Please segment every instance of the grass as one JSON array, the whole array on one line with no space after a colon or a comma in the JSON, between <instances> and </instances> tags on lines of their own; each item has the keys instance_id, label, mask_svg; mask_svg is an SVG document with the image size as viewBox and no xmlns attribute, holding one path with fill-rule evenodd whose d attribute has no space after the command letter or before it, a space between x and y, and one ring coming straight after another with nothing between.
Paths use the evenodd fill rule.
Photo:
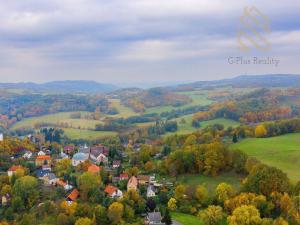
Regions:
<instances>
[{"instance_id":1,"label":"grass","mask_svg":"<svg viewBox=\"0 0 300 225\"><path fill-rule=\"evenodd\" d=\"M205 106L203 105L208 105L212 103L212 101L208 99L206 95L198 92L199 91L192 91L190 92L177 92L180 94L184 94L189 96L192 100L192 102L182 106L177 107L171 106L161 106L148 108L145 113L157 113L168 112L174 110L182 109L187 108L193 106L200 105Z\"/></svg>"},{"instance_id":2,"label":"grass","mask_svg":"<svg viewBox=\"0 0 300 225\"><path fill-rule=\"evenodd\" d=\"M94 129L96 124L102 123L101 121L84 119L83 117L86 115L90 114L90 112L82 111L81 114L82 118L78 119L71 119L70 117L73 112L64 112L51 114L47 115L28 118L18 122L17 123L13 125L12 129L27 128L34 128L35 123L52 123L56 124L63 123L67 123L73 128L92 129Z\"/></svg>"},{"instance_id":3,"label":"grass","mask_svg":"<svg viewBox=\"0 0 300 225\"><path fill-rule=\"evenodd\" d=\"M96 131L79 129L67 128L63 128L65 135L71 139L76 140L82 139L89 140L94 140L101 139L107 137L116 136L117 134L117 132L103 131Z\"/></svg>"},{"instance_id":4,"label":"grass","mask_svg":"<svg viewBox=\"0 0 300 225\"><path fill-rule=\"evenodd\" d=\"M202 175L188 175L180 176L177 180L178 183L181 183L187 185L196 186L201 184L207 186L205 187L209 190L210 194L214 194L214 191L218 184L225 182L232 185L234 187L238 190L240 189L242 177L234 173L225 173L215 177L206 176Z\"/></svg>"},{"instance_id":5,"label":"grass","mask_svg":"<svg viewBox=\"0 0 300 225\"><path fill-rule=\"evenodd\" d=\"M292 181L298 181L300 178L300 171L299 167L300 163L300 133L293 134L288 134L280 136L268 138L251 138L245 139L235 144L230 145L232 149L239 149L247 153L248 155L253 156L260 160L264 163L268 165L276 167L280 169L286 173Z\"/></svg>"},{"instance_id":6,"label":"grass","mask_svg":"<svg viewBox=\"0 0 300 225\"><path fill-rule=\"evenodd\" d=\"M201 122L200 125L203 129L204 128L210 125L218 124L222 124L224 127L224 129L227 129L229 127L237 127L241 124L238 122L233 120L221 118L217 118L217 119L210 120Z\"/></svg>"},{"instance_id":7,"label":"grass","mask_svg":"<svg viewBox=\"0 0 300 225\"><path fill-rule=\"evenodd\" d=\"M126 118L133 116L135 116L139 114L135 112L130 108L125 106L120 103L120 99L109 99L109 101L113 107L115 107L119 112L119 114L113 115L108 115L108 117L112 117L121 118L121 117Z\"/></svg>"},{"instance_id":8,"label":"grass","mask_svg":"<svg viewBox=\"0 0 300 225\"><path fill-rule=\"evenodd\" d=\"M203 223L195 216L187 214L176 212L172 212L171 215L172 219L173 219L182 224L183 225L202 225Z\"/></svg>"}]
</instances>

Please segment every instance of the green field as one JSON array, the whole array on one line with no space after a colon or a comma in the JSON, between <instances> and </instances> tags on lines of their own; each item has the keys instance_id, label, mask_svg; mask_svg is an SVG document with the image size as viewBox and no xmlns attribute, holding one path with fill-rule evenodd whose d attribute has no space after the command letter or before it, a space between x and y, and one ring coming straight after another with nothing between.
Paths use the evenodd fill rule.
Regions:
<instances>
[{"instance_id":1,"label":"green field","mask_svg":"<svg viewBox=\"0 0 300 225\"><path fill-rule=\"evenodd\" d=\"M192 102L188 104L181 106L177 107L171 106L162 106L147 108L145 113L156 113L169 112L173 110L183 109L186 108L197 105L201 106L208 105L212 103L212 101L208 99L206 95L197 91L192 91L190 92L177 92L180 94L184 94L189 96L192 100Z\"/></svg>"},{"instance_id":2,"label":"green field","mask_svg":"<svg viewBox=\"0 0 300 225\"><path fill-rule=\"evenodd\" d=\"M103 131L96 131L79 129L65 128L63 128L65 135L71 139L76 140L83 139L88 140L92 140L101 139L107 137L116 136L117 134L117 132Z\"/></svg>"},{"instance_id":3,"label":"green field","mask_svg":"<svg viewBox=\"0 0 300 225\"><path fill-rule=\"evenodd\" d=\"M201 122L200 125L201 128L204 128L210 125L218 124L222 124L224 127L224 129L227 129L229 127L237 127L241 124L238 122L233 120L221 118L217 118L217 119L210 120Z\"/></svg>"},{"instance_id":4,"label":"green field","mask_svg":"<svg viewBox=\"0 0 300 225\"><path fill-rule=\"evenodd\" d=\"M195 216L181 213L176 212L172 212L171 215L172 219L174 219L175 220L183 225L200 225L204 224Z\"/></svg>"},{"instance_id":5,"label":"green field","mask_svg":"<svg viewBox=\"0 0 300 225\"><path fill-rule=\"evenodd\" d=\"M225 173L215 177L206 176L202 175L188 175L180 176L177 180L178 183L180 183L188 185L196 186L201 184L206 186L210 193L210 194L214 194L214 191L218 184L222 183L223 182L230 184L238 190L239 190L243 177L238 175L234 173Z\"/></svg>"},{"instance_id":6,"label":"green field","mask_svg":"<svg viewBox=\"0 0 300 225\"><path fill-rule=\"evenodd\" d=\"M125 106L120 103L120 99L109 99L109 101L113 107L115 107L119 112L119 114L113 115L106 115L109 117L115 117L119 118L123 117L124 118L128 118L128 117L137 115L139 114L135 112L130 108Z\"/></svg>"},{"instance_id":7,"label":"green field","mask_svg":"<svg viewBox=\"0 0 300 225\"><path fill-rule=\"evenodd\" d=\"M233 149L238 149L242 150L251 156L254 156L260 160L267 165L274 166L278 168L287 173L292 181L296 181L300 180L300 132L295 134L288 134L280 136L268 138L250 138L243 140L236 144L232 144L231 147Z\"/></svg>"}]
</instances>

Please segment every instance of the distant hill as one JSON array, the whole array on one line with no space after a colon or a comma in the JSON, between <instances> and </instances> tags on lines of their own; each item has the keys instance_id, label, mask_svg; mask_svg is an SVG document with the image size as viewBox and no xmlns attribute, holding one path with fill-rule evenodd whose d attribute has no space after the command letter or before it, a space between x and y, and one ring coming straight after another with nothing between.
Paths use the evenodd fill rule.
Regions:
<instances>
[{"instance_id":1,"label":"distant hill","mask_svg":"<svg viewBox=\"0 0 300 225\"><path fill-rule=\"evenodd\" d=\"M67 80L65 81L56 81L45 83L40 84L34 83L28 82L30 83L0 83L0 88L9 89L22 89L29 90L37 92L47 92L70 93L75 93L79 92L92 93L100 92L103 93L115 91L119 88L111 84L98 83L98 82L93 81L75 80L77 81L71 80Z\"/></svg>"},{"instance_id":2,"label":"distant hill","mask_svg":"<svg viewBox=\"0 0 300 225\"><path fill-rule=\"evenodd\" d=\"M246 87L300 87L300 75L280 74L271 74L267 75L244 75L229 79L225 79L212 81L200 81L188 84L185 84L177 86L177 89L194 88L199 87L203 88L208 87L206 88L213 87L230 86L243 88Z\"/></svg>"}]
</instances>

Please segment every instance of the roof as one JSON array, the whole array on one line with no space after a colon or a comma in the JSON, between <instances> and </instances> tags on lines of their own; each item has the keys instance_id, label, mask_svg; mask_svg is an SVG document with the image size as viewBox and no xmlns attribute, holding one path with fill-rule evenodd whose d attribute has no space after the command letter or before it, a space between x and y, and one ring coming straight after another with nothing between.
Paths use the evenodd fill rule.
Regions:
<instances>
[{"instance_id":1,"label":"roof","mask_svg":"<svg viewBox=\"0 0 300 225\"><path fill-rule=\"evenodd\" d=\"M162 219L161 214L160 212L151 212L153 213L148 213L148 218L150 222L161 222Z\"/></svg>"},{"instance_id":2,"label":"roof","mask_svg":"<svg viewBox=\"0 0 300 225\"><path fill-rule=\"evenodd\" d=\"M88 154L84 153L77 153L73 156L73 160L78 160L82 161L83 160L87 160L89 156Z\"/></svg>"},{"instance_id":3,"label":"roof","mask_svg":"<svg viewBox=\"0 0 300 225\"><path fill-rule=\"evenodd\" d=\"M150 178L149 176L145 175L139 175L138 174L137 179L140 180L144 181L149 182Z\"/></svg>"},{"instance_id":4,"label":"roof","mask_svg":"<svg viewBox=\"0 0 300 225\"><path fill-rule=\"evenodd\" d=\"M105 190L104 190L108 195L112 196L118 189L117 187L111 185L107 185L109 186L106 186Z\"/></svg>"},{"instance_id":5,"label":"roof","mask_svg":"<svg viewBox=\"0 0 300 225\"><path fill-rule=\"evenodd\" d=\"M120 175L120 179L128 179L129 175L126 173L121 173Z\"/></svg>"},{"instance_id":6,"label":"roof","mask_svg":"<svg viewBox=\"0 0 300 225\"><path fill-rule=\"evenodd\" d=\"M129 180L127 184L128 186L131 185L129 186L133 186L137 187L138 183L138 181L136 177L134 176L132 176Z\"/></svg>"},{"instance_id":7,"label":"roof","mask_svg":"<svg viewBox=\"0 0 300 225\"><path fill-rule=\"evenodd\" d=\"M62 181L64 180L59 179L56 183L58 183L56 184L64 187L66 184L67 186L66 182Z\"/></svg>"},{"instance_id":8,"label":"roof","mask_svg":"<svg viewBox=\"0 0 300 225\"><path fill-rule=\"evenodd\" d=\"M48 176L49 180L51 180L56 179L56 175L53 173L49 173Z\"/></svg>"},{"instance_id":9,"label":"roof","mask_svg":"<svg viewBox=\"0 0 300 225\"><path fill-rule=\"evenodd\" d=\"M113 165L120 166L121 162L120 160L114 160L113 163Z\"/></svg>"},{"instance_id":10,"label":"roof","mask_svg":"<svg viewBox=\"0 0 300 225\"><path fill-rule=\"evenodd\" d=\"M44 160L42 161L47 160L51 160L51 157L48 155L39 155L41 156L37 156L36 159L37 160Z\"/></svg>"},{"instance_id":11,"label":"roof","mask_svg":"<svg viewBox=\"0 0 300 225\"><path fill-rule=\"evenodd\" d=\"M20 169L25 169L21 166L19 165L15 165L11 167L10 167L8 171L10 171L14 172Z\"/></svg>"},{"instance_id":12,"label":"roof","mask_svg":"<svg viewBox=\"0 0 300 225\"><path fill-rule=\"evenodd\" d=\"M79 194L78 190L77 189L73 189L73 191L69 194L67 198L71 199L70 200L74 201L78 198Z\"/></svg>"},{"instance_id":13,"label":"roof","mask_svg":"<svg viewBox=\"0 0 300 225\"><path fill-rule=\"evenodd\" d=\"M92 165L88 167L88 172L94 173L98 173L101 169L102 168L96 165L92 164Z\"/></svg>"},{"instance_id":14,"label":"roof","mask_svg":"<svg viewBox=\"0 0 300 225\"><path fill-rule=\"evenodd\" d=\"M64 147L64 150L67 151L72 151L76 148L74 146L68 145Z\"/></svg>"}]
</instances>

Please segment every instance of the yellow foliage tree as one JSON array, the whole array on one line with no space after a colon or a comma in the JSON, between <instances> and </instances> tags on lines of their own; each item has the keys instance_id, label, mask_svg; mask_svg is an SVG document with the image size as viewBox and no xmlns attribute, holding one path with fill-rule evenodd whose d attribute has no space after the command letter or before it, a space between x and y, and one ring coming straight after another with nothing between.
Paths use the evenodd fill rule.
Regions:
<instances>
[{"instance_id":1,"label":"yellow foliage tree","mask_svg":"<svg viewBox=\"0 0 300 225\"><path fill-rule=\"evenodd\" d=\"M111 204L108 209L108 217L112 223L113 224L120 224L120 222L122 219L124 212L124 208L123 204L118 202L115 202Z\"/></svg>"},{"instance_id":2,"label":"yellow foliage tree","mask_svg":"<svg viewBox=\"0 0 300 225\"><path fill-rule=\"evenodd\" d=\"M170 198L170 200L168 202L168 207L171 211L175 211L177 208L177 204L176 206L177 202L175 198Z\"/></svg>"},{"instance_id":3,"label":"yellow foliage tree","mask_svg":"<svg viewBox=\"0 0 300 225\"><path fill-rule=\"evenodd\" d=\"M262 220L259 212L254 206L248 205L243 205L243 206L236 208L233 212L231 217L230 215L227 219L228 224L231 225L260 225Z\"/></svg>"},{"instance_id":4,"label":"yellow foliage tree","mask_svg":"<svg viewBox=\"0 0 300 225\"><path fill-rule=\"evenodd\" d=\"M261 125L256 126L255 131L255 137L262 138L260 137L265 137L267 135L267 131L264 125L263 124L259 124Z\"/></svg>"}]
</instances>

